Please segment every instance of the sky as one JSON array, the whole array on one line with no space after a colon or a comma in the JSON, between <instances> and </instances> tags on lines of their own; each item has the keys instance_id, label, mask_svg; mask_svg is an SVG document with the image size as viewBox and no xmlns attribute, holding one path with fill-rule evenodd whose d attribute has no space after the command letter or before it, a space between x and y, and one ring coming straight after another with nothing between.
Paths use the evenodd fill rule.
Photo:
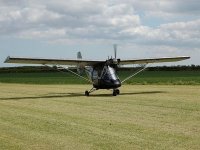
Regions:
<instances>
[{"instance_id":1,"label":"sky","mask_svg":"<svg viewBox=\"0 0 200 150\"><path fill-rule=\"evenodd\" d=\"M18 66L15 64L3 64L4 61L7 56L46 58L60 58L64 59L71 58L76 58L76 53L81 50L83 58L88 59L106 59L113 56L113 44L118 44L118 50L117 57L122 59L141 58L145 58L183 56L190 56L192 59L174 63L167 63L171 65L192 65L190 64L200 65L200 0L109 0L22 0L0 0L0 67L5 67ZM166 63L162 65L168 65Z\"/></svg>"}]
</instances>

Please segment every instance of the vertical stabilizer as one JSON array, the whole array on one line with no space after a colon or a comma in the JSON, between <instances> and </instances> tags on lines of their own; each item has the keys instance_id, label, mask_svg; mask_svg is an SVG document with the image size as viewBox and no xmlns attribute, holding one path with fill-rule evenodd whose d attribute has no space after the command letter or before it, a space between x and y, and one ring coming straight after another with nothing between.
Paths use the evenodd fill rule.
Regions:
<instances>
[{"instance_id":1,"label":"vertical stabilizer","mask_svg":"<svg viewBox=\"0 0 200 150\"><path fill-rule=\"evenodd\" d=\"M80 51L78 52L77 53L77 59L82 59L82 56Z\"/></svg>"},{"instance_id":2,"label":"vertical stabilizer","mask_svg":"<svg viewBox=\"0 0 200 150\"><path fill-rule=\"evenodd\" d=\"M79 63L77 66L77 71L79 75L83 75L84 71L84 66L81 66ZM78 52L77 53L77 59L82 59L82 56L80 51Z\"/></svg>"}]
</instances>

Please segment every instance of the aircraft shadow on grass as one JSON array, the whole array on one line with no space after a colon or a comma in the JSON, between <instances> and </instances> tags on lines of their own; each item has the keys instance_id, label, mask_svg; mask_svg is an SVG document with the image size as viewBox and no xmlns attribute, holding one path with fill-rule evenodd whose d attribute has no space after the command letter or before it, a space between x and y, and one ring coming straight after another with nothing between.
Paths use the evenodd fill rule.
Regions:
<instances>
[{"instance_id":1,"label":"aircraft shadow on grass","mask_svg":"<svg viewBox=\"0 0 200 150\"><path fill-rule=\"evenodd\" d=\"M75 97L85 97L85 95L81 93L51 93L48 95L35 96L19 97L14 97L4 98L0 98L0 100L26 100L31 99L29 100L38 99L45 99L60 98ZM167 93L164 91L144 91L142 92L132 92L122 93L119 95L131 95L146 94L152 94ZM93 95L88 96L91 97L109 97L107 96L114 97L110 94L95 94Z\"/></svg>"}]
</instances>

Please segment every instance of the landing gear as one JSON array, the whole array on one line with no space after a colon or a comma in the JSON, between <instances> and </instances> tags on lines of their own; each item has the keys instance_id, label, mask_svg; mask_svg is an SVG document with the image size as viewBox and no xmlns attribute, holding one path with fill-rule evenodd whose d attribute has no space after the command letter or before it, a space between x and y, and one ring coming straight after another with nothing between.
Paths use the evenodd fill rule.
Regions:
<instances>
[{"instance_id":1,"label":"landing gear","mask_svg":"<svg viewBox=\"0 0 200 150\"><path fill-rule=\"evenodd\" d=\"M117 93L114 89L113 92L113 96L117 96Z\"/></svg>"},{"instance_id":2,"label":"landing gear","mask_svg":"<svg viewBox=\"0 0 200 150\"><path fill-rule=\"evenodd\" d=\"M93 87L93 88L88 91L85 91L85 96L89 96L90 94L91 93L97 90L99 89L97 89Z\"/></svg>"},{"instance_id":3,"label":"landing gear","mask_svg":"<svg viewBox=\"0 0 200 150\"><path fill-rule=\"evenodd\" d=\"M113 96L116 96L120 94L120 90L118 89L113 89Z\"/></svg>"},{"instance_id":4,"label":"landing gear","mask_svg":"<svg viewBox=\"0 0 200 150\"><path fill-rule=\"evenodd\" d=\"M117 96L118 95L120 94L120 90L118 89L116 89Z\"/></svg>"},{"instance_id":5,"label":"landing gear","mask_svg":"<svg viewBox=\"0 0 200 150\"><path fill-rule=\"evenodd\" d=\"M89 92L87 91L85 91L85 96L89 96Z\"/></svg>"},{"instance_id":6,"label":"landing gear","mask_svg":"<svg viewBox=\"0 0 200 150\"><path fill-rule=\"evenodd\" d=\"M90 94L91 93L97 90L99 90L93 87L92 89L88 91L86 89L85 94L85 96L89 96ZM119 95L120 94L120 90L118 89L113 89L113 91L112 95L115 96Z\"/></svg>"}]
</instances>

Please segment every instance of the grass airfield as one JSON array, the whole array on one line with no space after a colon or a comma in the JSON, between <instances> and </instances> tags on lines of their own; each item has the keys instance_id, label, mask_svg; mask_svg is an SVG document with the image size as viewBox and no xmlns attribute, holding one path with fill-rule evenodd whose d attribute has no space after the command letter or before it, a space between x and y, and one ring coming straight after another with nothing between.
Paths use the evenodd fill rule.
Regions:
<instances>
[{"instance_id":1,"label":"grass airfield","mask_svg":"<svg viewBox=\"0 0 200 150\"><path fill-rule=\"evenodd\" d=\"M0 149L25 149L23 150L32 149L160 149L200 149L200 86L180 85L125 85L120 88L121 95L113 97L111 91L104 90L100 90L93 93L89 97L85 97L83 93L86 89L90 89L91 85L48 85L6 84L0 83Z\"/></svg>"}]
</instances>

